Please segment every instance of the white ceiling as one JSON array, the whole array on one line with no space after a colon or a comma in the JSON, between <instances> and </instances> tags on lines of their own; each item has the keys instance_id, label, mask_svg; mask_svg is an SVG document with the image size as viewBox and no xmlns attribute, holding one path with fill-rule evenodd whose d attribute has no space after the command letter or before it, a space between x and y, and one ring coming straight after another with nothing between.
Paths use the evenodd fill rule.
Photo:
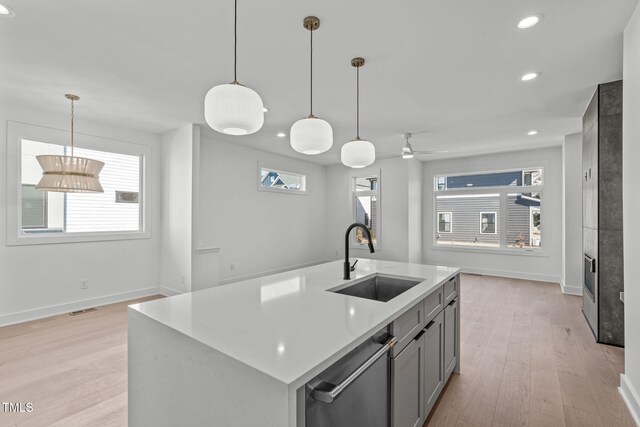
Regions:
<instances>
[{"instance_id":1,"label":"white ceiling","mask_svg":"<svg viewBox=\"0 0 640 427\"><path fill-rule=\"evenodd\" d=\"M379 156L398 153L403 143L401 135L406 131L417 133L411 142L415 150L449 150L448 157L558 144L564 135L580 131L582 114L596 84L622 77L622 31L638 0L493 0L489 1L413 0L395 1L345 0L239 0L239 81L257 91L270 110L260 133L243 137L224 137L209 129L204 134L270 151L328 164L338 162L340 147L355 136L355 69L350 66L350 58L362 55L368 62L361 71L361 136L374 142ZM69 106L62 94L73 92L82 98L78 106L79 118L162 134L185 123L204 123L202 102L209 87L233 80L233 0L120 0L102 1L0 0L17 12L15 18L0 18L0 102L66 113ZM315 68L314 114L329 121L334 127L334 147L320 156L299 156L289 147L288 138L276 138L277 131L287 132L294 121L308 115L308 33L302 26L302 18L312 14L321 18L321 28L314 34ZM544 21L528 31L515 28L521 18L534 13L544 13ZM527 71L541 71L541 78L524 84L518 78ZM541 132L533 138L525 134L532 128Z\"/></svg>"}]
</instances>

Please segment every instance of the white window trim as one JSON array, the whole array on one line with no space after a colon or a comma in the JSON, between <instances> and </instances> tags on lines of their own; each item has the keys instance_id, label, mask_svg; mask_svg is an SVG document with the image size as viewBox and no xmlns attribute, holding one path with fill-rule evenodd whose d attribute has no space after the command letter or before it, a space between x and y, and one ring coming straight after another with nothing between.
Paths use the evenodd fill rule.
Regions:
<instances>
[{"instance_id":1,"label":"white window trim","mask_svg":"<svg viewBox=\"0 0 640 427\"><path fill-rule=\"evenodd\" d=\"M549 167L549 163L545 161L538 161L536 166L527 163L513 162L513 166L507 169L488 170L484 169L474 169L462 171L445 168L434 169L430 175L430 179L434 184L432 196L432 212L437 212L437 197L443 195L462 195L466 196L496 193L501 197L501 210L506 207L506 200L509 193L533 193L538 192L544 195L544 185L528 186L478 187L468 187L452 190L437 190L437 177L445 176L475 175L479 174L507 172L517 170L527 171L532 170L542 170L544 180L545 172ZM431 245L429 249L443 251L480 253L502 255L549 257L548 248L544 243L541 247L524 249L509 247L506 234L501 235L500 247L493 248L489 247L484 247L440 245L437 242L437 221L431 221L432 233ZM507 215L500 215L500 228L506 227ZM540 205L541 217L544 217L544 203Z\"/></svg>"},{"instance_id":2,"label":"white window trim","mask_svg":"<svg viewBox=\"0 0 640 427\"><path fill-rule=\"evenodd\" d=\"M381 170L377 170L370 173L364 173L352 174L348 177L351 179L351 183L350 187L352 195L351 199L352 207L351 219L355 222L356 212L356 198L359 196L376 196L377 224L377 229L376 242L374 245L375 250L378 251L382 249L381 241L382 229L382 187ZM368 178L374 176L377 178L377 190L364 190L356 191L356 179ZM350 238L350 247L353 249L366 249L368 252L368 245L364 243L358 243L355 239L355 231Z\"/></svg>"},{"instance_id":3,"label":"white window trim","mask_svg":"<svg viewBox=\"0 0 640 427\"><path fill-rule=\"evenodd\" d=\"M306 174L291 170L286 170L279 168L273 168L264 164L258 162L257 175L257 189L260 191L275 193L290 194L300 195L304 195L308 194L307 176ZM304 182L304 190L285 189L281 188L271 187L262 187L262 169L268 169L269 171L302 177Z\"/></svg>"},{"instance_id":4,"label":"white window trim","mask_svg":"<svg viewBox=\"0 0 640 427\"><path fill-rule=\"evenodd\" d=\"M82 148L137 156L141 156L140 187L139 201L140 205L140 231L81 232L64 234L35 233L22 233L21 226L21 190L22 139L67 146L71 137L68 131L61 130L18 122L7 121L7 225L7 246L72 243L123 240L144 239L151 237L151 218L148 199L150 176L150 170L149 166L152 162L152 148L146 145L116 140L85 134L76 133L75 146Z\"/></svg>"},{"instance_id":5,"label":"white window trim","mask_svg":"<svg viewBox=\"0 0 640 427\"><path fill-rule=\"evenodd\" d=\"M494 235L498 234L498 231L497 212L493 211L488 211L484 212L480 212L480 220L479 233L485 235ZM482 230L482 215L493 214L494 216L494 223L493 221L494 227L494 232L488 232L490 233L484 232Z\"/></svg>"},{"instance_id":6,"label":"white window trim","mask_svg":"<svg viewBox=\"0 0 640 427\"><path fill-rule=\"evenodd\" d=\"M452 212L437 212L437 223L438 233L452 233L453 231L453 224L452 217L453 219ZM450 230L448 231L440 231L439 227L440 223L439 218L441 214L448 214L449 216L449 220Z\"/></svg>"}]
</instances>

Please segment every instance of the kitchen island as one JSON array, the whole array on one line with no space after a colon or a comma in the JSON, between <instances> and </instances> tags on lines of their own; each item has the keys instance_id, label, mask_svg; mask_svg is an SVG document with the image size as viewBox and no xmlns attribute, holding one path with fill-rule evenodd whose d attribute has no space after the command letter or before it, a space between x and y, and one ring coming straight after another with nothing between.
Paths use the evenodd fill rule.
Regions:
<instances>
[{"instance_id":1,"label":"kitchen island","mask_svg":"<svg viewBox=\"0 0 640 427\"><path fill-rule=\"evenodd\" d=\"M423 302L431 295L439 292L441 315L446 301L442 286L449 282L455 283L456 301L459 295L458 268L360 259L350 281L342 279L342 262L332 262L130 306L128 346L129 356L129 426L219 425L224 426L304 426L304 385L379 331L416 307L420 308L418 316L426 325L428 312ZM373 276L415 280L417 284L387 302L383 302L332 292ZM459 353L459 329L456 334L455 353ZM453 369L459 370L459 355ZM456 327L460 328L458 310Z\"/></svg>"}]
</instances>

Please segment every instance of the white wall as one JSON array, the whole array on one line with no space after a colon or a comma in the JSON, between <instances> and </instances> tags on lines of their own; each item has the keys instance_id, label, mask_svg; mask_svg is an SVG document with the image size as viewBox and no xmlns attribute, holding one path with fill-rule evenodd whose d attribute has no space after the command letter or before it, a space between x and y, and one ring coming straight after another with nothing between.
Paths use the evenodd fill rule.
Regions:
<instances>
[{"instance_id":1,"label":"white wall","mask_svg":"<svg viewBox=\"0 0 640 427\"><path fill-rule=\"evenodd\" d=\"M198 206L196 214L197 230L194 236L196 247L204 248L205 253L219 247L218 259L221 284L254 275L325 261L324 241L326 229L325 184L325 166L265 152L230 143L221 142L202 135L200 142ZM306 174L307 194L286 194L258 190L259 163L265 167Z\"/></svg>"},{"instance_id":2,"label":"white wall","mask_svg":"<svg viewBox=\"0 0 640 427\"><path fill-rule=\"evenodd\" d=\"M344 257L344 234L348 226L354 222L352 200L352 183L353 177L368 175L379 175L379 182L381 205L379 233L380 239L380 246L374 254L370 254L368 248L350 248L350 257L358 257L409 262L409 214L408 210L409 186L409 162L398 157L378 160L372 165L362 169L353 169L340 165L327 166L327 232L326 236L327 258L336 259ZM415 223L414 217L411 224ZM412 176L416 176L415 170Z\"/></svg>"},{"instance_id":3,"label":"white wall","mask_svg":"<svg viewBox=\"0 0 640 427\"><path fill-rule=\"evenodd\" d=\"M0 173L0 326L52 314L148 294L156 293L159 282L160 215L159 192L159 167L158 136L146 133L110 127L78 120L76 124L77 139L86 134L147 145L153 150L147 166L151 168L152 181L149 188L148 207L151 211L151 238L146 239L77 243L13 246L7 246L6 216L7 212L7 185L5 173ZM0 105L0 168L5 172L7 163L7 121L15 121L64 130L68 129L68 116ZM80 280L89 279L89 290L80 290Z\"/></svg>"},{"instance_id":4,"label":"white wall","mask_svg":"<svg viewBox=\"0 0 640 427\"><path fill-rule=\"evenodd\" d=\"M191 292L192 272L192 210L194 125L188 124L161 136L161 156L162 208L160 284L163 288L176 292Z\"/></svg>"},{"instance_id":5,"label":"white wall","mask_svg":"<svg viewBox=\"0 0 640 427\"><path fill-rule=\"evenodd\" d=\"M423 212L422 208L423 178L423 163L415 158L410 160L406 160L408 168L408 257L408 261L414 263L422 263L422 234Z\"/></svg>"},{"instance_id":6,"label":"white wall","mask_svg":"<svg viewBox=\"0 0 640 427\"><path fill-rule=\"evenodd\" d=\"M583 266L582 229L582 133L565 136L562 150L563 160L563 222L564 226L563 243L564 258L562 280L561 284L563 292L582 296L582 270Z\"/></svg>"},{"instance_id":7,"label":"white wall","mask_svg":"<svg viewBox=\"0 0 640 427\"><path fill-rule=\"evenodd\" d=\"M423 216L425 220L423 224L423 262L429 264L437 264L463 267L467 271L483 274L557 282L561 281L562 267L562 151L560 146L541 149L509 152L478 156L425 162L424 167ZM442 248L434 246L434 188L432 184L434 175L441 174L469 173L496 170L528 168L544 166L545 181L542 205L542 243L544 250L544 256L520 255L516 252L501 250L499 254L479 251L468 251L457 248Z\"/></svg>"},{"instance_id":8,"label":"white wall","mask_svg":"<svg viewBox=\"0 0 640 427\"><path fill-rule=\"evenodd\" d=\"M640 88L640 5L635 11L624 32L623 109L623 196L624 252L625 300L625 373L621 378L621 391L631 411L635 416L636 422L640 424L640 364L640 294L640 285L638 281L640 274L640 226L638 219L640 208L640 200L638 192L640 181L637 169L640 156Z\"/></svg>"}]
</instances>

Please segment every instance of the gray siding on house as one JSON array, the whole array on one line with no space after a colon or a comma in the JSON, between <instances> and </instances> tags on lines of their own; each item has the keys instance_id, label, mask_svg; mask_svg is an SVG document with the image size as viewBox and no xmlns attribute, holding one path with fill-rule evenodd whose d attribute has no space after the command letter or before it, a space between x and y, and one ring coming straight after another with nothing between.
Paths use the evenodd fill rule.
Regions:
<instances>
[{"instance_id":1,"label":"gray siding on house","mask_svg":"<svg viewBox=\"0 0 640 427\"><path fill-rule=\"evenodd\" d=\"M500 200L498 196L481 197L448 198L440 197L437 198L437 212L452 212L452 220L451 233L445 233L437 232L437 236L444 241L479 243L499 244ZM496 212L496 234L480 234L480 212Z\"/></svg>"},{"instance_id":2,"label":"gray siding on house","mask_svg":"<svg viewBox=\"0 0 640 427\"><path fill-rule=\"evenodd\" d=\"M447 188L452 189L472 187L485 187L508 186L514 185L518 186L522 186L522 171L512 171L510 172L501 172L481 174L457 176L451 176L447 177Z\"/></svg>"},{"instance_id":3,"label":"gray siding on house","mask_svg":"<svg viewBox=\"0 0 640 427\"><path fill-rule=\"evenodd\" d=\"M437 212L450 212L452 216L451 233L441 232L436 227L438 239L442 241L495 244L499 244L500 222L500 196L474 197L461 197L447 198L440 196L437 200ZM527 246L531 245L530 236L530 207L540 207L540 201L527 199L517 195L509 195L507 206L507 237L509 245L520 244ZM480 212L496 212L496 234L480 234ZM440 218L436 215L436 221Z\"/></svg>"}]
</instances>

